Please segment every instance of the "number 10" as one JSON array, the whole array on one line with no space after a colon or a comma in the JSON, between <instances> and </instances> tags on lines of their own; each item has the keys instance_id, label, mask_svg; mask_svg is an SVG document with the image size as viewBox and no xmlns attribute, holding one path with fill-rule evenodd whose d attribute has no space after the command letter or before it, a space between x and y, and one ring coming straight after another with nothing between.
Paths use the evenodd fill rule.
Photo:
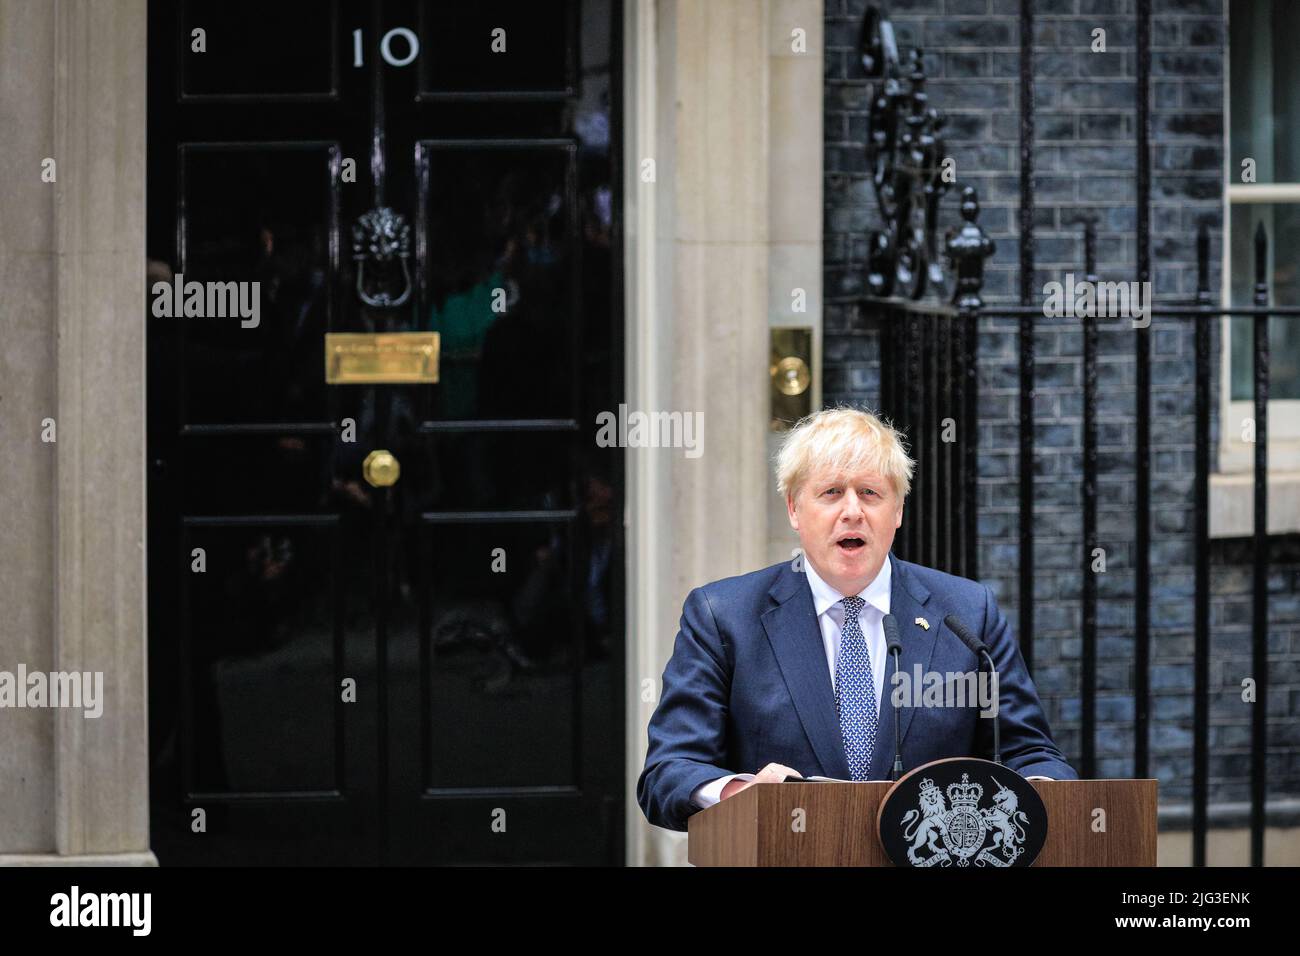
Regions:
<instances>
[{"instance_id":1,"label":"number 10","mask_svg":"<svg viewBox=\"0 0 1300 956\"><path fill-rule=\"evenodd\" d=\"M418 57L420 48L418 37L411 29L400 27L388 31L383 37L380 44L381 55L388 64L398 67L409 65ZM353 30L354 67L363 67L362 29ZM395 36L405 40L408 47L408 55L399 59L392 54L392 41Z\"/></svg>"}]
</instances>

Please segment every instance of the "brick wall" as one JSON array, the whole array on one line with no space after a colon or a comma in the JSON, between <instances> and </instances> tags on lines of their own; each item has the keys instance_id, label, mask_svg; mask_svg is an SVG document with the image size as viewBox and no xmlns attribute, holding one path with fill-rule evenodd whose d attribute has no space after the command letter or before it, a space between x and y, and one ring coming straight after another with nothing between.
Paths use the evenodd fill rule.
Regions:
<instances>
[{"instance_id":1,"label":"brick wall","mask_svg":"<svg viewBox=\"0 0 1300 956\"><path fill-rule=\"evenodd\" d=\"M979 484L980 579L991 586L1014 626L1018 616L1018 320L996 315L997 305L1015 302L1019 291L1020 119L1020 0L894 0L888 6L902 55L922 47L931 102L950 118L944 136L960 182L980 189L982 225L998 246L986 269L986 314L980 319ZM1098 217L1097 270L1104 281L1137 278L1134 0L1036 0L1034 32L1034 231L1036 297L1046 282L1083 272L1082 214ZM1200 221L1211 227L1211 287L1218 298L1223 217L1225 0L1153 0L1151 80L1152 189L1151 254L1156 299L1186 299L1195 291L1195 239ZM1163 803L1190 799L1191 745L1194 421L1194 326L1186 320L1155 320L1151 330L1151 604L1152 650L1151 771L1160 778ZM1079 319L1038 319L1035 324L1035 676L1057 739L1069 756L1079 753L1081 591L1082 331ZM865 160L869 83L861 74L856 47L865 0L826 0L825 159L825 403L878 404L880 378L879 328L860 300L867 231L879 224ZM1098 775L1132 774L1133 684L1134 335L1127 321L1102 320L1098 362L1099 537L1109 567L1098 583ZM1211 800L1247 799L1250 706L1240 701L1240 680L1250 675L1250 542L1212 543ZM1300 795L1300 537L1275 538L1270 589L1269 794ZM958 221L956 190L945 197L940 233ZM1090 51L1096 28L1106 30L1106 53ZM1218 337L1215 323L1212 394L1218 395Z\"/></svg>"}]
</instances>

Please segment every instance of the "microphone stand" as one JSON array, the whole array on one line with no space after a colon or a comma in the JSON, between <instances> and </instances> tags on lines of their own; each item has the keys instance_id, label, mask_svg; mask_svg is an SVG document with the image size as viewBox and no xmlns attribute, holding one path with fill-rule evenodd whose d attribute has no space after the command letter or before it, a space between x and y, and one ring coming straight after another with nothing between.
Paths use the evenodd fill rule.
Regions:
<instances>
[{"instance_id":1,"label":"microphone stand","mask_svg":"<svg viewBox=\"0 0 1300 956\"><path fill-rule=\"evenodd\" d=\"M893 687L897 687L899 673L902 644L896 619L890 614L885 614L882 623L888 651L894 660L894 676ZM903 764L901 754L901 711L892 690L890 696L894 712L894 735L895 751L893 765L891 771L891 780L898 781L903 773Z\"/></svg>"},{"instance_id":2,"label":"microphone stand","mask_svg":"<svg viewBox=\"0 0 1300 956\"><path fill-rule=\"evenodd\" d=\"M1000 701L995 703L995 712L992 718L993 724L993 762L1002 765L1000 746L1000 721L999 717ZM991 676L996 674L996 670L986 646L982 646L981 651L981 671L986 660L989 672Z\"/></svg>"},{"instance_id":3,"label":"microphone stand","mask_svg":"<svg viewBox=\"0 0 1300 956\"><path fill-rule=\"evenodd\" d=\"M979 659L979 671L983 672L986 660L990 675L996 674L996 669L987 645L972 633L968 627L956 615L950 614L944 618L944 622L949 628ZM1002 764L1000 745L1000 723L999 716L996 712L993 717L993 763ZM997 707L1000 712L1000 700Z\"/></svg>"},{"instance_id":4,"label":"microphone stand","mask_svg":"<svg viewBox=\"0 0 1300 956\"><path fill-rule=\"evenodd\" d=\"M895 750L894 761L891 773L891 780L898 781L903 773L903 765L901 755L900 711L895 704L894 736L895 740ZM895 641L890 647L891 655L894 661L894 686L897 687L901 653L901 645Z\"/></svg>"}]
</instances>

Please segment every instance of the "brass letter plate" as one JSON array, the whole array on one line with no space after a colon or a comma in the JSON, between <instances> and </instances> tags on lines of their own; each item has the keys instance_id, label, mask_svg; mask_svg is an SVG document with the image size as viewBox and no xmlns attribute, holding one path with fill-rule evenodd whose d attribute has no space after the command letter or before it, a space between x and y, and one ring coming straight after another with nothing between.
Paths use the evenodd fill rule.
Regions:
<instances>
[{"instance_id":1,"label":"brass letter plate","mask_svg":"<svg viewBox=\"0 0 1300 956\"><path fill-rule=\"evenodd\" d=\"M397 332L393 333L327 333L325 339L325 379L328 384L436 384L439 380L439 361L440 337L438 332Z\"/></svg>"}]
</instances>

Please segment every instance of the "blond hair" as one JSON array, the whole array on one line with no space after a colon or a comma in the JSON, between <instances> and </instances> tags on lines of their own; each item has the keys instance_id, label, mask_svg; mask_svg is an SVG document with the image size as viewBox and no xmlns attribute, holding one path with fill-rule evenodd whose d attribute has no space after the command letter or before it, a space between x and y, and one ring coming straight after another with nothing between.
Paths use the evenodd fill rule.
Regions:
<instances>
[{"instance_id":1,"label":"blond hair","mask_svg":"<svg viewBox=\"0 0 1300 956\"><path fill-rule=\"evenodd\" d=\"M874 471L890 481L901 503L909 493L915 462L909 457L901 435L888 423L870 412L849 407L837 407L816 412L800 420L784 439L776 459L777 487L782 498L795 496L803 482L812 474L824 468L846 475L865 470Z\"/></svg>"}]
</instances>

